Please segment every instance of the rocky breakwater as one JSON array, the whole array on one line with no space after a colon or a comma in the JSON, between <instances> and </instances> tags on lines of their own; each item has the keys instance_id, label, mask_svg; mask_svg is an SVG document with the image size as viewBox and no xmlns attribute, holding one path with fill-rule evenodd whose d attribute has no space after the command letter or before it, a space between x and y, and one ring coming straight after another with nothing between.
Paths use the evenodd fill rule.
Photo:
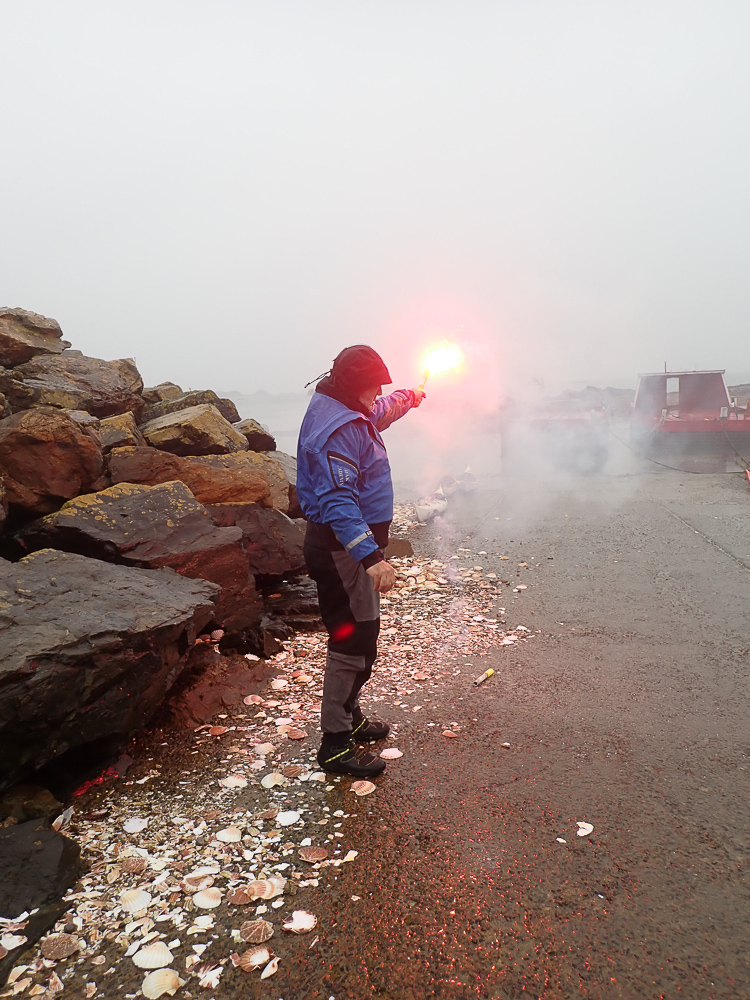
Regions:
<instances>
[{"instance_id":1,"label":"rocky breakwater","mask_svg":"<svg viewBox=\"0 0 750 1000\"><path fill-rule=\"evenodd\" d=\"M72 350L55 321L21 309L0 309L0 791L73 747L129 736L147 721L184 668L199 634L219 629L224 649L262 654L268 647L272 615L262 596L303 570L301 527L291 519L299 514L294 487L294 458L276 453L273 438L253 420L241 420L233 404L210 390L185 392L172 382L146 388L132 359L105 361Z\"/></svg>"}]
</instances>

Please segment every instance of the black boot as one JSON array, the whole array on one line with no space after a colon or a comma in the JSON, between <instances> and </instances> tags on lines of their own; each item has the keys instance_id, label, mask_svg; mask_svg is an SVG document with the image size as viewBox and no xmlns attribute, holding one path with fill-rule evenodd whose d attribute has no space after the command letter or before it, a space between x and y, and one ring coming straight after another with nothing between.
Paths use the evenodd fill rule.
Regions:
<instances>
[{"instance_id":1,"label":"black boot","mask_svg":"<svg viewBox=\"0 0 750 1000\"><path fill-rule=\"evenodd\" d=\"M356 742L361 743L368 743L386 739L390 731L390 725L376 718L371 719L364 716L359 721L354 721L352 735Z\"/></svg>"},{"instance_id":2,"label":"black boot","mask_svg":"<svg viewBox=\"0 0 750 1000\"><path fill-rule=\"evenodd\" d=\"M386 768L386 762L379 757L356 745L350 734L346 734L347 738L341 739L339 734L335 734L334 739L327 738L332 734L324 734L323 740L317 755L318 762L324 770L334 773L348 774L357 778L371 778L381 773Z\"/></svg>"}]
</instances>

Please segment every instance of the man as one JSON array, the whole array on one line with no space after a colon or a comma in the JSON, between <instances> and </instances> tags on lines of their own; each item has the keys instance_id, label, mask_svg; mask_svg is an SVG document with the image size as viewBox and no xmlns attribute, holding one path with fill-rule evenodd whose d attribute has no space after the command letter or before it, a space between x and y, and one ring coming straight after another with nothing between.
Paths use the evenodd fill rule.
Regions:
<instances>
[{"instance_id":1,"label":"man","mask_svg":"<svg viewBox=\"0 0 750 1000\"><path fill-rule=\"evenodd\" d=\"M400 390L381 398L382 386L392 381L382 358L369 346L358 345L344 349L335 359L331 370L317 386L302 424L298 444L297 495L307 521L304 554L310 576L316 581L322 617L329 636L321 713L322 741L317 760L325 770L365 778L379 774L387 766L380 757L357 745L386 738L390 726L365 716L359 704L360 690L370 677L377 652L379 626L379 595L393 588L396 574L384 557L394 508L390 466L380 432L421 402L425 395L421 389Z\"/></svg>"}]
</instances>

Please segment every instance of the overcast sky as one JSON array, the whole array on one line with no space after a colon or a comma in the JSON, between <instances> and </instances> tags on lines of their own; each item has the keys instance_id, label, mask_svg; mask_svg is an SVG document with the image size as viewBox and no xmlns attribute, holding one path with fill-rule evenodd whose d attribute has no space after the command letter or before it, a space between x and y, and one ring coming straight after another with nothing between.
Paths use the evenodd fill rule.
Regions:
<instances>
[{"instance_id":1,"label":"overcast sky","mask_svg":"<svg viewBox=\"0 0 750 1000\"><path fill-rule=\"evenodd\" d=\"M651 0L263 0L0 0L1 203L0 302L57 317L73 346L98 357L134 356L148 384L168 379L193 388L293 391L325 369L347 343L369 342L384 353L397 385L418 382L418 357L424 346L446 334L464 340L475 371L492 389L534 377L634 384L635 373L670 366L749 370L750 102L750 3Z\"/></svg>"}]
</instances>

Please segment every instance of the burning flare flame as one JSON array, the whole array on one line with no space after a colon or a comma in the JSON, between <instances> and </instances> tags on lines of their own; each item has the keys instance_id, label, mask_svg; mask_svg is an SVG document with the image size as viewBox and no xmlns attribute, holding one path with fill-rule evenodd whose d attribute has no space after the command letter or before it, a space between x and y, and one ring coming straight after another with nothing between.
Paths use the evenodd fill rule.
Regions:
<instances>
[{"instance_id":1,"label":"burning flare flame","mask_svg":"<svg viewBox=\"0 0 750 1000\"><path fill-rule=\"evenodd\" d=\"M431 374L440 373L459 368L463 362L463 353L458 345L444 342L424 354L422 362L424 373L422 388Z\"/></svg>"}]
</instances>

